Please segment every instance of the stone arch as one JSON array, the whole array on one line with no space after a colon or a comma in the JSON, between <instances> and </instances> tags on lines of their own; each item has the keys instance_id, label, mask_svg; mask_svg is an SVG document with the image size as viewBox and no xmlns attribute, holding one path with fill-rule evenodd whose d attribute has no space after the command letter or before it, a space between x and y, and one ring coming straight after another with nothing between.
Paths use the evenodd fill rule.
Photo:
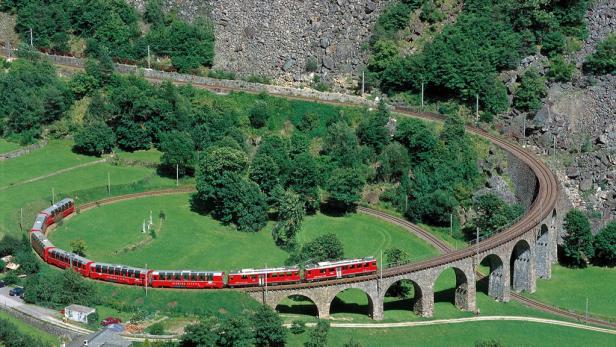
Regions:
<instances>
[{"instance_id":1,"label":"stone arch","mask_svg":"<svg viewBox=\"0 0 616 347\"><path fill-rule=\"evenodd\" d=\"M461 268L454 266L452 267L446 267L442 269L434 279L432 283L432 288L435 288L437 280L441 277L444 272L449 269L453 269L455 276L454 301L455 306L462 310L468 311L475 309L475 283L469 282L469 277L474 280L472 276L468 276ZM438 294L442 293L435 293L435 301Z\"/></svg>"},{"instance_id":2,"label":"stone arch","mask_svg":"<svg viewBox=\"0 0 616 347\"><path fill-rule=\"evenodd\" d=\"M413 280L404 278L398 280L389 284L387 288L383 288L384 290L382 295L379 299L383 302L383 311L386 311L388 309L392 309L396 307L393 302L385 303L385 299L386 295L394 286L403 281L408 281L412 286L413 294L412 299L399 299L398 302L403 302L403 305L407 303L411 306L414 313L420 316L424 316L425 312L424 307L424 295L420 285Z\"/></svg>"},{"instance_id":3,"label":"stone arch","mask_svg":"<svg viewBox=\"0 0 616 347\"><path fill-rule=\"evenodd\" d=\"M369 292L362 288L353 286L351 287L343 288L339 290L335 290L327 301L327 307L323 309L326 310L325 314L329 317L331 314L332 306L337 304L342 306L345 310L356 310L356 314L360 309L357 304L352 304L348 305L343 302L335 303L334 302L339 295L344 292L350 290L355 290L363 292L367 298L368 302L367 313L368 316L375 318L375 298L372 297ZM381 320L383 318L377 317Z\"/></svg>"},{"instance_id":4,"label":"stone arch","mask_svg":"<svg viewBox=\"0 0 616 347\"><path fill-rule=\"evenodd\" d=\"M536 269L538 278L548 279L550 276L551 268L550 255L550 251L549 247L550 243L550 235L548 226L545 224L541 224L537 237L536 242Z\"/></svg>"},{"instance_id":5,"label":"stone arch","mask_svg":"<svg viewBox=\"0 0 616 347\"><path fill-rule=\"evenodd\" d=\"M275 310L280 313L302 314L316 316L321 318L318 302L313 299L308 295L304 294L290 294L282 297L275 303L273 305ZM288 305L284 303L286 299L292 300L297 302L293 307ZM300 300L305 298L309 303L308 305L305 300Z\"/></svg>"},{"instance_id":6,"label":"stone arch","mask_svg":"<svg viewBox=\"0 0 616 347\"><path fill-rule=\"evenodd\" d=\"M508 288L507 278L505 269L505 265L501 257L495 254L487 254L480 262L480 264L485 264L489 266L489 272L488 276L481 280L487 282L487 295L501 302L506 300L506 292Z\"/></svg>"},{"instance_id":7,"label":"stone arch","mask_svg":"<svg viewBox=\"0 0 616 347\"><path fill-rule=\"evenodd\" d=\"M535 288L535 279L533 259L533 254L529 242L523 239L516 243L511 253L510 266L511 285L514 291L518 292L525 291L533 292Z\"/></svg>"}]
</instances>

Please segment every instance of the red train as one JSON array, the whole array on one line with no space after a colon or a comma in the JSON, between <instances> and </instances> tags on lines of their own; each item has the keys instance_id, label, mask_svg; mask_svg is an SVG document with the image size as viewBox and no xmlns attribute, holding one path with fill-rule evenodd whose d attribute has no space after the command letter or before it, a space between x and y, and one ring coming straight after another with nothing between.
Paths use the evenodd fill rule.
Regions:
<instances>
[{"instance_id":1,"label":"red train","mask_svg":"<svg viewBox=\"0 0 616 347\"><path fill-rule=\"evenodd\" d=\"M245 269L229 273L226 277L223 271L163 270L151 270L123 265L102 263L96 262L56 247L46 238L45 233L47 227L74 212L74 203L72 199L64 199L38 214L30 234L32 247L39 256L46 262L63 269L71 268L85 277L110 282L130 285L147 286L158 288L184 288L197 289L275 285L291 284L305 282L319 281L370 274L377 271L376 260L372 257L334 261L328 261L307 265L303 273L298 266L261 269Z\"/></svg>"}]
</instances>

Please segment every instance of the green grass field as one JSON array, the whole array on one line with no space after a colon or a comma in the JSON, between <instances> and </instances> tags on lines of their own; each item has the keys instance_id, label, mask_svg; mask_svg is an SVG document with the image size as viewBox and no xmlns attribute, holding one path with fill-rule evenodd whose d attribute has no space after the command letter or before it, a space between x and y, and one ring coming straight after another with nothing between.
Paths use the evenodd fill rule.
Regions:
<instances>
[{"instance_id":1,"label":"green grass field","mask_svg":"<svg viewBox=\"0 0 616 347\"><path fill-rule=\"evenodd\" d=\"M76 216L54 231L49 237L58 247L70 249L70 240L81 239L85 240L88 248L87 255L99 261L113 262L143 267L146 262L150 268L169 269L191 268L228 271L232 269L283 265L289 254L275 246L271 234L272 223L258 233L237 232L233 227L222 225L208 216L203 216L191 211L189 204L190 194L180 194L169 196L144 198L101 207ZM299 239L303 243L325 233L332 232L339 236L344 245L346 257L378 256L381 250L394 246L404 249L416 259L424 259L436 254L435 250L422 240L411 236L404 230L368 216L358 214L341 217L334 217L319 214L306 217ZM142 222L148 218L151 210L157 236L152 239L149 233L142 233ZM166 217L161 223L159 216L162 211ZM126 248L131 245L138 245L133 251Z\"/></svg>"},{"instance_id":2,"label":"green grass field","mask_svg":"<svg viewBox=\"0 0 616 347\"><path fill-rule=\"evenodd\" d=\"M614 296L616 285L616 268L605 268L592 266L585 269L573 269L564 267L556 264L552 269L552 278L549 280L537 280L537 292L527 295L527 296L556 306L584 314L586 302L587 297L589 301L589 314L595 315L609 320L616 321L616 301Z\"/></svg>"},{"instance_id":3,"label":"green grass field","mask_svg":"<svg viewBox=\"0 0 616 347\"><path fill-rule=\"evenodd\" d=\"M12 316L6 312L0 310L0 319L7 320L16 325L18 330L22 333L41 340L50 344L56 345L60 345L60 340L55 336L48 333L42 330L36 328ZM2 343L0 340L0 344Z\"/></svg>"},{"instance_id":4,"label":"green grass field","mask_svg":"<svg viewBox=\"0 0 616 347\"><path fill-rule=\"evenodd\" d=\"M572 328L528 322L508 322L476 322L418 327L371 329L352 329L330 328L328 335L328 346L341 346L353 337L354 341L359 342L363 347L400 346L441 346L445 347L458 346L474 346L477 341L494 339L504 346L553 346L557 347L568 346L614 346L616 336L605 333L588 331ZM301 335L288 334L288 346L300 346L309 339L309 328Z\"/></svg>"},{"instance_id":5,"label":"green grass field","mask_svg":"<svg viewBox=\"0 0 616 347\"><path fill-rule=\"evenodd\" d=\"M4 139L0 138L0 154L12 151L21 147L18 143L10 142Z\"/></svg>"},{"instance_id":6,"label":"green grass field","mask_svg":"<svg viewBox=\"0 0 616 347\"><path fill-rule=\"evenodd\" d=\"M121 159L128 160L132 160L150 163L159 163L162 153L156 149L153 148L148 150L141 150L132 152L128 152L118 151L117 156Z\"/></svg>"}]
</instances>

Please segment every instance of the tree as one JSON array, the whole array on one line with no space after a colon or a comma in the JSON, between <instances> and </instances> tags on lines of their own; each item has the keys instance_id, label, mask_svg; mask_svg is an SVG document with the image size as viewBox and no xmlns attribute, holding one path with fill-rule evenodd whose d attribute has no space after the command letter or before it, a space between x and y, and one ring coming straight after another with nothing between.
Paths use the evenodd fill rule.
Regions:
<instances>
[{"instance_id":1,"label":"tree","mask_svg":"<svg viewBox=\"0 0 616 347\"><path fill-rule=\"evenodd\" d=\"M590 259L594 256L594 251L592 241L591 227L587 217L580 211L574 208L565 215L564 227L567 234L563 238L563 252L569 263L574 266L581 267L585 267Z\"/></svg>"},{"instance_id":2,"label":"tree","mask_svg":"<svg viewBox=\"0 0 616 347\"><path fill-rule=\"evenodd\" d=\"M74 135L74 150L77 152L90 155L101 156L103 153L110 152L115 144L115 135L112 130L104 122L96 121L89 124L83 128Z\"/></svg>"},{"instance_id":3,"label":"tree","mask_svg":"<svg viewBox=\"0 0 616 347\"><path fill-rule=\"evenodd\" d=\"M437 140L432 131L421 121L415 119L401 118L397 124L396 131L394 138L408 149L411 154L411 162L414 164L425 160L429 157L436 146Z\"/></svg>"},{"instance_id":4,"label":"tree","mask_svg":"<svg viewBox=\"0 0 616 347\"><path fill-rule=\"evenodd\" d=\"M334 233L329 233L316 238L305 244L301 249L299 253L296 257L291 259L297 262L309 261L315 263L321 261L342 259L344 256L344 250L341 242Z\"/></svg>"},{"instance_id":5,"label":"tree","mask_svg":"<svg viewBox=\"0 0 616 347\"><path fill-rule=\"evenodd\" d=\"M216 196L213 214L224 223L234 223L238 230L256 232L263 228L267 222L267 205L265 201L265 197L259 189L257 184L231 172L223 174L219 187L216 192Z\"/></svg>"},{"instance_id":6,"label":"tree","mask_svg":"<svg viewBox=\"0 0 616 347\"><path fill-rule=\"evenodd\" d=\"M251 125L255 128L260 128L266 125L267 121L269 117L268 113L267 104L261 100L256 101L249 114L249 118Z\"/></svg>"},{"instance_id":7,"label":"tree","mask_svg":"<svg viewBox=\"0 0 616 347\"><path fill-rule=\"evenodd\" d=\"M595 259L598 263L612 265L616 264L616 221L612 221L595 236L594 244L595 252Z\"/></svg>"},{"instance_id":8,"label":"tree","mask_svg":"<svg viewBox=\"0 0 616 347\"><path fill-rule=\"evenodd\" d=\"M272 346L270 347L283 346L286 344L287 334L286 329L283 325L280 316L268 306L263 305L258 308L253 317L255 333L255 345L258 346Z\"/></svg>"},{"instance_id":9,"label":"tree","mask_svg":"<svg viewBox=\"0 0 616 347\"><path fill-rule=\"evenodd\" d=\"M272 230L272 234L276 244L288 248L292 248L296 242L296 236L301 228L302 223L305 212L304 203L301 199L300 196L292 191L286 191L283 196L279 199L278 208L278 221Z\"/></svg>"},{"instance_id":10,"label":"tree","mask_svg":"<svg viewBox=\"0 0 616 347\"><path fill-rule=\"evenodd\" d=\"M268 155L263 154L255 156L251 165L249 175L250 179L257 183L262 191L264 193L270 198L274 187L280 184L280 169L274 160Z\"/></svg>"},{"instance_id":11,"label":"tree","mask_svg":"<svg viewBox=\"0 0 616 347\"><path fill-rule=\"evenodd\" d=\"M189 174L194 170L194 157L195 145L190 135L185 132L174 131L167 133L160 134L160 139L159 148L163 153L161 160L161 169L168 174L175 174L176 169L178 170L178 174L182 176Z\"/></svg>"},{"instance_id":12,"label":"tree","mask_svg":"<svg viewBox=\"0 0 616 347\"><path fill-rule=\"evenodd\" d=\"M86 244L84 240L74 240L70 241L70 243L71 248L72 252L80 256L85 257L87 248Z\"/></svg>"},{"instance_id":13,"label":"tree","mask_svg":"<svg viewBox=\"0 0 616 347\"><path fill-rule=\"evenodd\" d=\"M213 316L207 316L198 323L189 325L186 327L179 344L182 347L213 347L217 346L219 322L219 319Z\"/></svg>"},{"instance_id":14,"label":"tree","mask_svg":"<svg viewBox=\"0 0 616 347\"><path fill-rule=\"evenodd\" d=\"M355 205L361 198L361 194L366 183L365 176L357 169L346 169L340 168L334 170L328 182L328 190L330 194L330 202L336 207L346 211L354 209Z\"/></svg>"},{"instance_id":15,"label":"tree","mask_svg":"<svg viewBox=\"0 0 616 347\"><path fill-rule=\"evenodd\" d=\"M323 150L324 153L332 157L340 166L351 167L355 165L358 161L358 153L359 141L353 129L347 124L344 122L340 121L329 126L327 130L327 133L324 139Z\"/></svg>"},{"instance_id":16,"label":"tree","mask_svg":"<svg viewBox=\"0 0 616 347\"><path fill-rule=\"evenodd\" d=\"M380 165L377 169L377 174L380 179L387 182L399 182L403 175L407 175L411 165L410 156L406 148L401 144L397 142L394 142L387 145L383 150L380 156Z\"/></svg>"},{"instance_id":17,"label":"tree","mask_svg":"<svg viewBox=\"0 0 616 347\"><path fill-rule=\"evenodd\" d=\"M110 81L115 69L114 63L106 46L97 46L91 50L91 57L86 59L85 68L86 74L97 81L99 86L103 85L107 85Z\"/></svg>"},{"instance_id":18,"label":"tree","mask_svg":"<svg viewBox=\"0 0 616 347\"><path fill-rule=\"evenodd\" d=\"M316 327L310 332L310 336L307 342L303 343L305 347L327 347L327 341L328 333L330 326L329 322L324 320L318 320Z\"/></svg>"},{"instance_id":19,"label":"tree","mask_svg":"<svg viewBox=\"0 0 616 347\"><path fill-rule=\"evenodd\" d=\"M26 274L28 275L36 273L40 270L40 264L38 259L36 255L29 249L21 249L16 253L14 262L20 265L19 272L22 274Z\"/></svg>"},{"instance_id":20,"label":"tree","mask_svg":"<svg viewBox=\"0 0 616 347\"><path fill-rule=\"evenodd\" d=\"M385 263L389 266L394 266L402 264L410 259L409 254L405 251L398 248L394 247L385 250L383 254L385 257ZM401 297L403 298L408 297L411 291L412 285L409 281L403 280L395 283L387 290L386 295L393 297Z\"/></svg>"},{"instance_id":21,"label":"tree","mask_svg":"<svg viewBox=\"0 0 616 347\"><path fill-rule=\"evenodd\" d=\"M215 199L217 191L221 186L224 173L235 173L239 175L243 175L248 167L248 159L245 153L236 149L228 147L210 147L201 156L197 172L196 182L199 195L203 200L208 201Z\"/></svg>"},{"instance_id":22,"label":"tree","mask_svg":"<svg viewBox=\"0 0 616 347\"><path fill-rule=\"evenodd\" d=\"M528 69L522 76L520 85L515 93L514 102L515 107L521 110L533 113L537 112L540 109L542 100L547 94L547 87L545 81L535 69Z\"/></svg>"},{"instance_id":23,"label":"tree","mask_svg":"<svg viewBox=\"0 0 616 347\"><path fill-rule=\"evenodd\" d=\"M360 122L356 130L357 136L361 144L367 145L375 149L376 152L380 152L384 146L386 146L390 139L389 129L386 127L389 121L390 114L386 104L382 101L380 101L377 112L372 112Z\"/></svg>"},{"instance_id":24,"label":"tree","mask_svg":"<svg viewBox=\"0 0 616 347\"><path fill-rule=\"evenodd\" d=\"M64 271L61 277L60 284L61 282L61 290L58 296L59 303L66 305L70 304L91 305L98 303L98 299L94 285L91 281L86 280L77 272L70 268Z\"/></svg>"},{"instance_id":25,"label":"tree","mask_svg":"<svg viewBox=\"0 0 616 347\"><path fill-rule=\"evenodd\" d=\"M6 263L4 261L0 260L0 272L4 272L4 271L6 267Z\"/></svg>"},{"instance_id":26,"label":"tree","mask_svg":"<svg viewBox=\"0 0 616 347\"><path fill-rule=\"evenodd\" d=\"M556 56L550 60L549 70L547 74L548 78L553 81L563 82L567 82L571 80L572 76L575 66L566 62L562 56Z\"/></svg>"},{"instance_id":27,"label":"tree","mask_svg":"<svg viewBox=\"0 0 616 347\"><path fill-rule=\"evenodd\" d=\"M307 212L312 213L317 210L320 204L319 184L320 178L316 163L313 157L308 153L303 153L296 156L290 161L289 166L292 170L289 174L285 185L290 189L299 194L304 202Z\"/></svg>"},{"instance_id":28,"label":"tree","mask_svg":"<svg viewBox=\"0 0 616 347\"><path fill-rule=\"evenodd\" d=\"M565 40L565 36L561 32L557 31L548 32L543 38L541 52L550 58L563 53L566 45Z\"/></svg>"},{"instance_id":29,"label":"tree","mask_svg":"<svg viewBox=\"0 0 616 347\"><path fill-rule=\"evenodd\" d=\"M156 27L159 26L164 25L165 16L163 10L163 4L161 0L148 0L143 16L144 20L149 23Z\"/></svg>"},{"instance_id":30,"label":"tree","mask_svg":"<svg viewBox=\"0 0 616 347\"><path fill-rule=\"evenodd\" d=\"M244 316L226 316L219 324L217 346L224 347L251 347L255 345L255 335L252 327L249 321Z\"/></svg>"},{"instance_id":31,"label":"tree","mask_svg":"<svg viewBox=\"0 0 616 347\"><path fill-rule=\"evenodd\" d=\"M611 33L602 41L598 43L596 52L588 56L583 65L584 71L598 75L609 74L616 75L616 33Z\"/></svg>"},{"instance_id":32,"label":"tree","mask_svg":"<svg viewBox=\"0 0 616 347\"><path fill-rule=\"evenodd\" d=\"M471 240L476 237L476 229L478 226L481 237L489 236L501 231L507 225L514 222L518 217L524 213L524 209L518 204L509 205L495 194L490 193L475 198L472 205L477 214L468 225L465 231Z\"/></svg>"}]
</instances>

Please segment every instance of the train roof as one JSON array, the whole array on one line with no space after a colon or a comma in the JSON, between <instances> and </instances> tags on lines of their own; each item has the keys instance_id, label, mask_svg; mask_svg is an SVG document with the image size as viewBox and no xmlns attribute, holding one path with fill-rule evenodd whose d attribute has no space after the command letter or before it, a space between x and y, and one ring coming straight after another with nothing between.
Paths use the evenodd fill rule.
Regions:
<instances>
[{"instance_id":1,"label":"train roof","mask_svg":"<svg viewBox=\"0 0 616 347\"><path fill-rule=\"evenodd\" d=\"M47 216L45 214L39 213L37 215L32 228L33 229L41 230Z\"/></svg>"},{"instance_id":2,"label":"train roof","mask_svg":"<svg viewBox=\"0 0 616 347\"><path fill-rule=\"evenodd\" d=\"M89 259L81 256L77 254L70 252L64 250L59 248L55 248L50 252L61 253L62 253L70 257L70 258L78 260L86 263L91 262L93 261Z\"/></svg>"},{"instance_id":3,"label":"train roof","mask_svg":"<svg viewBox=\"0 0 616 347\"><path fill-rule=\"evenodd\" d=\"M252 274L261 274L268 273L281 272L298 271L300 270L299 266L293 266L291 267L279 267L275 268L253 269L244 269L230 272L230 274L238 275L239 274L243 275Z\"/></svg>"},{"instance_id":4,"label":"train roof","mask_svg":"<svg viewBox=\"0 0 616 347\"><path fill-rule=\"evenodd\" d=\"M365 258L346 259L338 261L325 261L306 265L306 269L322 268L325 267L340 266L358 263L361 263L375 260L375 258L373 257L363 257Z\"/></svg>"},{"instance_id":5,"label":"train roof","mask_svg":"<svg viewBox=\"0 0 616 347\"><path fill-rule=\"evenodd\" d=\"M43 233L39 231L36 231L31 233L31 236L36 238L40 240L43 245L44 248L51 247L55 247L50 241Z\"/></svg>"},{"instance_id":6,"label":"train roof","mask_svg":"<svg viewBox=\"0 0 616 347\"><path fill-rule=\"evenodd\" d=\"M73 203L73 199L69 198L65 198L50 206L44 210L42 211L49 214L52 211L62 205L69 202L72 203Z\"/></svg>"},{"instance_id":7,"label":"train roof","mask_svg":"<svg viewBox=\"0 0 616 347\"><path fill-rule=\"evenodd\" d=\"M162 273L194 273L219 274L221 275L225 273L222 271L218 271L198 270L153 270L153 273L157 274Z\"/></svg>"},{"instance_id":8,"label":"train roof","mask_svg":"<svg viewBox=\"0 0 616 347\"><path fill-rule=\"evenodd\" d=\"M116 267L129 269L133 270L137 270L143 272L147 271L143 268L132 267L130 266L119 264L113 264L97 262L95 262L90 265L92 266L98 266L96 265L111 267L117 268Z\"/></svg>"}]
</instances>

